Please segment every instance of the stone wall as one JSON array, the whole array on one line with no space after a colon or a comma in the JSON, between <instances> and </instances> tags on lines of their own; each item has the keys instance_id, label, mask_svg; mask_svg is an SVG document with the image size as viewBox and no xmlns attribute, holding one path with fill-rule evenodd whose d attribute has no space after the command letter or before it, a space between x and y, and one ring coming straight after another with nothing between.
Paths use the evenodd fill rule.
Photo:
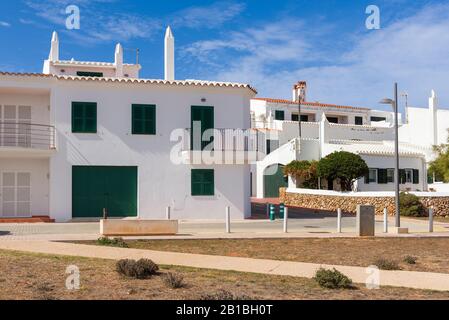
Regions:
<instances>
[{"instance_id":1,"label":"stone wall","mask_svg":"<svg viewBox=\"0 0 449 320\"><path fill-rule=\"evenodd\" d=\"M337 208L341 208L343 212L355 214L357 205L374 205L376 210L376 214L379 215L383 214L383 209L387 208L390 215L395 215L395 206L394 197L381 196L377 197L344 196L328 195L322 195L295 193L286 192L286 188L280 188L280 201L287 206L299 207L327 211L336 211ZM426 209L430 207L434 207L435 216L449 216L449 197L425 197L420 197L421 201Z\"/></svg>"}]
</instances>

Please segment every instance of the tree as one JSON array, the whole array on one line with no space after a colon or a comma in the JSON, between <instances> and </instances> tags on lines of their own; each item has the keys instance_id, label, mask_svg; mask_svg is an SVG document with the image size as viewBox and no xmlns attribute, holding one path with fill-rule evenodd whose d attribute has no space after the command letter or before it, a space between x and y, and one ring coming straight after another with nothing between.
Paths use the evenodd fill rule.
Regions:
<instances>
[{"instance_id":1,"label":"tree","mask_svg":"<svg viewBox=\"0 0 449 320\"><path fill-rule=\"evenodd\" d=\"M448 184L449 180L449 137L448 139L448 143L439 145L438 146L434 146L434 150L437 155L436 159L430 163L428 173L433 176L439 181L442 181Z\"/></svg>"},{"instance_id":2,"label":"tree","mask_svg":"<svg viewBox=\"0 0 449 320\"><path fill-rule=\"evenodd\" d=\"M359 155L343 151L335 152L323 158L318 162L317 171L318 176L325 178L332 181L338 179L341 185L342 191L351 191L353 183L360 178L368 174L369 169L366 163Z\"/></svg>"},{"instance_id":3,"label":"tree","mask_svg":"<svg viewBox=\"0 0 449 320\"><path fill-rule=\"evenodd\" d=\"M308 161L305 160L301 161L293 161L284 167L284 174L292 176L297 182L302 181L302 186L306 188L313 189L317 188L317 162L315 161Z\"/></svg>"}]
</instances>

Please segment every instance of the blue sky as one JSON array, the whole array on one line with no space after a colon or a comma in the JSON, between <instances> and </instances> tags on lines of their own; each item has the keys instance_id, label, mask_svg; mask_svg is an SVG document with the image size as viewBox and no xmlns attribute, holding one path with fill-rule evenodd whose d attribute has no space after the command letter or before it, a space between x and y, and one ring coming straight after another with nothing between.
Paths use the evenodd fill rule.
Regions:
<instances>
[{"instance_id":1,"label":"blue sky","mask_svg":"<svg viewBox=\"0 0 449 320\"><path fill-rule=\"evenodd\" d=\"M306 80L310 88L307 100L382 108L376 102L386 96L391 96L393 82L398 80L401 91L407 91L411 105L426 106L431 89L435 89L443 106L449 107L449 1L394 0L384 1L345 0L247 1L197 1L51 0L10 0L0 2L0 36L4 45L0 51L0 71L41 72L43 60L48 56L51 31L58 30L61 43L61 58L94 61L112 61L115 43L120 42L128 49L125 53L127 62L135 62L133 48L140 48L140 62L143 67L141 76L148 78L163 78L163 38L166 25L171 25L176 39L176 78L247 82L256 87L261 97L291 98L291 87L297 80ZM81 8L81 30L67 30L65 26L65 8L73 3ZM374 4L380 8L381 30L366 30L366 6Z\"/></svg>"}]
</instances>

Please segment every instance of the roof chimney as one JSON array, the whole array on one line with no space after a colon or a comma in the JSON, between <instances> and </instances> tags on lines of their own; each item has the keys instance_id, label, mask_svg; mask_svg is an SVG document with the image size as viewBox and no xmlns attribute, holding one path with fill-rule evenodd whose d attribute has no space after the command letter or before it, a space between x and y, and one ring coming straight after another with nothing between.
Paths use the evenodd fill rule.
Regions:
<instances>
[{"instance_id":1,"label":"roof chimney","mask_svg":"<svg viewBox=\"0 0 449 320\"><path fill-rule=\"evenodd\" d=\"M122 78L123 76L123 48L121 44L119 42L116 46L115 53L115 58L116 76L118 78Z\"/></svg>"},{"instance_id":2,"label":"roof chimney","mask_svg":"<svg viewBox=\"0 0 449 320\"><path fill-rule=\"evenodd\" d=\"M306 100L307 89L307 85L306 81L298 81L293 87L293 101L295 101L300 102L298 101L305 102Z\"/></svg>"},{"instance_id":3,"label":"roof chimney","mask_svg":"<svg viewBox=\"0 0 449 320\"><path fill-rule=\"evenodd\" d=\"M172 33L170 26L168 26L166 30L165 39L165 80L167 80L171 81L175 80L175 56L174 52L175 48L175 39Z\"/></svg>"},{"instance_id":4,"label":"roof chimney","mask_svg":"<svg viewBox=\"0 0 449 320\"><path fill-rule=\"evenodd\" d=\"M49 57L49 60L53 62L58 61L59 61L59 42L58 35L56 31L54 31L52 35L51 46Z\"/></svg>"}]
</instances>

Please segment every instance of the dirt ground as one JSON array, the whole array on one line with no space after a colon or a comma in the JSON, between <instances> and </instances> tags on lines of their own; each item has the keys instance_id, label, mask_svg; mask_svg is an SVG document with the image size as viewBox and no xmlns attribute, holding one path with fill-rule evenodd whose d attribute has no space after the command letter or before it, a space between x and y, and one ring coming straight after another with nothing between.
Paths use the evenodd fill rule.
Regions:
<instances>
[{"instance_id":1,"label":"dirt ground","mask_svg":"<svg viewBox=\"0 0 449 320\"><path fill-rule=\"evenodd\" d=\"M375 260L382 258L397 262L402 270L449 273L449 238L379 238L367 239L349 238L317 239L309 238L305 239L239 239L207 240L149 240L125 241L132 248L202 254L282 260L340 265L361 266L371 266ZM406 255L417 257L416 264L410 265L403 261Z\"/></svg>"},{"instance_id":2,"label":"dirt ground","mask_svg":"<svg viewBox=\"0 0 449 320\"><path fill-rule=\"evenodd\" d=\"M139 299L154 300L171 299L175 300L200 299L206 294L210 294L222 289L229 291L238 296L244 296L254 299L384 299L449 299L449 292L437 292L400 288L384 287L378 290L369 290L360 285L356 289L336 290L327 290L319 287L314 280L310 279L221 271L161 266L161 275L168 271L182 274L185 279L186 287L179 289L172 289L166 286L162 279L162 275L155 276L146 280L138 280L126 278L116 273L114 261L106 260L68 257L0 251L0 300L32 299L36 300L83 299L94 300L99 299L116 300ZM66 289L65 282L68 275L64 273L69 265L79 266L81 286L80 290L72 291Z\"/></svg>"}]
</instances>

